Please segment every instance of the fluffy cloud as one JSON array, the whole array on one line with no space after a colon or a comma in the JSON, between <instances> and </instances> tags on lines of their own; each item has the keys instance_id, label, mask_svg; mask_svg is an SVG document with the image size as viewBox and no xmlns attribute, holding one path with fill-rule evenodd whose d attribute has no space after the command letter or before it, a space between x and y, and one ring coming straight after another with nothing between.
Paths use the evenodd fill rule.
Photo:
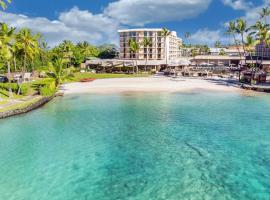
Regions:
<instances>
[{"instance_id":1,"label":"fluffy cloud","mask_svg":"<svg viewBox=\"0 0 270 200\"><path fill-rule=\"evenodd\" d=\"M142 26L149 23L158 22L174 21L178 21L194 17L206 10L210 4L211 0L203 0L205 1L199 0L121 0L114 2L110 3L107 8L105 8L104 12L106 15L118 20L120 22L127 25L138 26Z\"/></svg>"},{"instance_id":2,"label":"fluffy cloud","mask_svg":"<svg viewBox=\"0 0 270 200\"><path fill-rule=\"evenodd\" d=\"M222 0L224 4L224 5L232 7L235 10L246 10L250 8L251 8L252 4L252 2L248 2L245 0Z\"/></svg>"},{"instance_id":3,"label":"fluffy cloud","mask_svg":"<svg viewBox=\"0 0 270 200\"><path fill-rule=\"evenodd\" d=\"M46 19L48 18L41 17L31 18L24 15L13 14L4 12L0 12L1 21L5 22L14 27L21 28L26 27L31 29L35 32L39 32L44 35L50 46L53 46L59 43L65 39L75 42L86 40L95 44L106 43L115 43L117 36L117 29L119 28L119 24L113 20L101 14L94 15L88 11L82 11L75 7L70 10L66 12L61 13L58 19L53 21Z\"/></svg>"},{"instance_id":4,"label":"fluffy cloud","mask_svg":"<svg viewBox=\"0 0 270 200\"><path fill-rule=\"evenodd\" d=\"M75 42L85 40L95 44L108 43L117 43L117 30L124 27L124 25L137 26L142 26L154 22L162 22L187 19L196 16L208 8L209 5L212 0L162 0L119 0L108 4L108 5L101 14L94 14L86 10L81 10L75 7L68 11L60 13L59 17L55 20L50 20L44 17L29 17L25 15L14 14L0 11L1 21L9 24L14 27L21 28L26 27L31 29L35 32L39 32L44 35L50 46L53 46L65 39Z\"/></svg>"},{"instance_id":5,"label":"fluffy cloud","mask_svg":"<svg viewBox=\"0 0 270 200\"><path fill-rule=\"evenodd\" d=\"M223 44L227 44L231 42L231 38L225 35L225 34L221 29L217 30L201 29L191 35L190 40L192 43L197 44L206 44L212 46L213 46L216 41L220 41Z\"/></svg>"}]
</instances>

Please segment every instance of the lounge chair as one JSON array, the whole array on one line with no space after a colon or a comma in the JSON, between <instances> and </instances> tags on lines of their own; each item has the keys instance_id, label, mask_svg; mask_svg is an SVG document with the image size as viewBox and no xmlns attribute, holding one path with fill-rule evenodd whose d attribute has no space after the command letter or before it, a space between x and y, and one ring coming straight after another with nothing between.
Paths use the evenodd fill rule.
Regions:
<instances>
[{"instance_id":1,"label":"lounge chair","mask_svg":"<svg viewBox=\"0 0 270 200\"><path fill-rule=\"evenodd\" d=\"M31 73L25 73L23 77L23 82L27 82L28 80L28 83L31 79Z\"/></svg>"}]
</instances>

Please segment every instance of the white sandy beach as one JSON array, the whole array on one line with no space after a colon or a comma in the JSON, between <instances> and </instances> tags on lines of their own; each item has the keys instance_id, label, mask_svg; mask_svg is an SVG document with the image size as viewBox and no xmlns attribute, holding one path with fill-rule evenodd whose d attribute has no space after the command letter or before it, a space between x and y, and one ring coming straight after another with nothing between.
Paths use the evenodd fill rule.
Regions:
<instances>
[{"instance_id":1,"label":"white sandy beach","mask_svg":"<svg viewBox=\"0 0 270 200\"><path fill-rule=\"evenodd\" d=\"M215 91L228 92L239 91L240 89L221 80L206 80L202 79L182 78L177 78L177 79L166 77L146 77L141 78L121 78L103 79L99 79L89 83L72 83L64 85L61 91L65 94L95 93L99 93L103 94L110 93L136 92L166 92L171 93L175 92L199 90L206 90Z\"/></svg>"}]
</instances>

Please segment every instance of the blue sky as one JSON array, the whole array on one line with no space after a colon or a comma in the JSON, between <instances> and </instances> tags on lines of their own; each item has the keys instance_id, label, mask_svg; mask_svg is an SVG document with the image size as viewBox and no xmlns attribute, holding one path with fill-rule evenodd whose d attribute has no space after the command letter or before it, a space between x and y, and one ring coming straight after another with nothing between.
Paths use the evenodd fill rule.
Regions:
<instances>
[{"instance_id":1,"label":"blue sky","mask_svg":"<svg viewBox=\"0 0 270 200\"><path fill-rule=\"evenodd\" d=\"M257 12L264 6L269 5L270 0L113 0L33 0L13 0L12 4L5 11L0 13L0 20L19 28L24 27L28 27L37 32L41 32L51 46L58 44L62 39L68 39L77 42L81 40L86 40L94 44L111 43L117 43L117 30L123 28L152 27L166 27L177 32L179 36L183 38L186 32L190 32L192 35L188 42L206 44L212 45L217 39L224 43L229 43L230 39L224 34L225 31L224 24L231 20L241 17L246 19L249 23L254 23L258 17Z\"/></svg>"}]
</instances>

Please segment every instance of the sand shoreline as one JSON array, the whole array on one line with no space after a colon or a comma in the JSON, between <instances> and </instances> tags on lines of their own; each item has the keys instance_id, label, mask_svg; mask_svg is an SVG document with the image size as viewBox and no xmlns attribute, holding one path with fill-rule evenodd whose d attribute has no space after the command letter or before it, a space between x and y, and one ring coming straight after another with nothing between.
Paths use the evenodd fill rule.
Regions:
<instances>
[{"instance_id":1,"label":"sand shoreline","mask_svg":"<svg viewBox=\"0 0 270 200\"><path fill-rule=\"evenodd\" d=\"M188 92L205 90L209 91L220 92L236 92L242 90L233 84L231 84L224 80L218 79L211 79L177 78L178 79L167 77L141 77L139 78L121 78L103 79L99 79L89 83L72 83L66 84L62 86L61 91L65 94L77 94L94 93L101 94L124 93L130 93L134 92L143 93L157 93L155 92L163 93L167 93Z\"/></svg>"}]
</instances>

